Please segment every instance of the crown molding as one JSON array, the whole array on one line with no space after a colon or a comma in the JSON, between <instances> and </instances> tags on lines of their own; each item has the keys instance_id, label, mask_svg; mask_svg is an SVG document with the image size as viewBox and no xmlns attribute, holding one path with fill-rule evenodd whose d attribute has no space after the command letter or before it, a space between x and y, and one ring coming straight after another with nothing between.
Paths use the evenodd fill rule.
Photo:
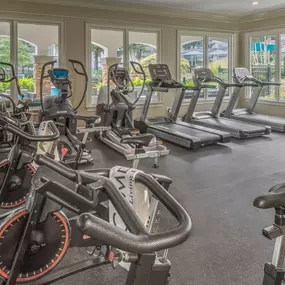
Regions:
<instances>
[{"instance_id":1,"label":"crown molding","mask_svg":"<svg viewBox=\"0 0 285 285\"><path fill-rule=\"evenodd\" d=\"M280 9L271 11L262 12L254 14L252 14L246 15L240 18L241 22L245 23L248 22L252 22L256 21L265 20L272 18L283 17L285 16L285 8Z\"/></svg>"},{"instance_id":2,"label":"crown molding","mask_svg":"<svg viewBox=\"0 0 285 285\"><path fill-rule=\"evenodd\" d=\"M285 8L271 11L261 12L253 14L243 15L221 14L216 13L204 12L187 9L183 9L167 7L161 5L153 4L146 4L140 3L138 4L122 2L115 2L108 0L15 0L15 2L25 2L45 4L49 4L65 6L70 6L84 8L91 8L101 10L105 10L121 12L127 12L137 14L144 14L156 16L163 16L195 20L203 20L216 22L220 22L242 24L247 23L279 17L285 17Z\"/></svg>"},{"instance_id":3,"label":"crown molding","mask_svg":"<svg viewBox=\"0 0 285 285\"><path fill-rule=\"evenodd\" d=\"M196 20L204 20L218 22L235 23L239 23L241 19L241 16L230 15L216 14L204 12L185 9L175 9L168 7L157 5L146 4L138 3L140 4L127 3L123 2L117 3L107 0L43 0L16 0L16 2L25 2L46 4L50 4L66 6L74 6L82 8L90 8L102 10L107 10L121 12L127 12L139 14L143 14L160 16L164 16Z\"/></svg>"}]
</instances>

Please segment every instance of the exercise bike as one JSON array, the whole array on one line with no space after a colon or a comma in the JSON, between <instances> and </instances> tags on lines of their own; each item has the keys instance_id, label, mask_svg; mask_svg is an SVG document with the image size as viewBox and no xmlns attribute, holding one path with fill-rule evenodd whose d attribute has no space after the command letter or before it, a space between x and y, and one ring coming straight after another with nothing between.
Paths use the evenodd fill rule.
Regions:
<instances>
[{"instance_id":1,"label":"exercise bike","mask_svg":"<svg viewBox=\"0 0 285 285\"><path fill-rule=\"evenodd\" d=\"M283 285L285 281L284 279L285 275L284 258L285 260L285 184L279 184L272 187L267 194L257 197L254 201L253 205L258 208L263 209L275 209L275 217L273 225L268 227L264 228L262 232L263 236L270 240L275 240L275 244L272 259L272 261L265 264L264 268L264 272L263 285Z\"/></svg>"},{"instance_id":2,"label":"exercise bike","mask_svg":"<svg viewBox=\"0 0 285 285\"><path fill-rule=\"evenodd\" d=\"M117 64L110 66L108 73L108 83L107 88L101 88L96 109L96 114L100 116L101 119L100 126L110 126L111 130L101 131L96 133L97 138L104 143L118 152L124 155L127 160L133 160L133 167L137 169L138 161L143 158L154 158L154 167L158 167L158 158L162 155L167 155L170 151L164 146L158 144L154 135L150 134L140 134L138 129L135 128L133 124L133 113L135 106L142 94L144 89L146 78L145 72L140 64L135 62L130 62L134 70L139 76L143 76L143 84L137 99L133 101L127 96L134 91L134 85L127 70L124 68L119 68ZM111 91L111 84L115 87Z\"/></svg>"},{"instance_id":3,"label":"exercise bike","mask_svg":"<svg viewBox=\"0 0 285 285\"><path fill-rule=\"evenodd\" d=\"M125 285L165 285L168 279L170 267L170 262L164 257L159 258L156 252L162 250L176 246L186 241L190 234L191 228L191 221L187 213L173 197L164 189L163 185L169 185L171 179L158 175L148 175L141 171L136 170L132 180L134 184L138 183L144 185L166 208L178 220L178 226L174 229L158 233L151 233L143 224L131 205L124 197L109 177L112 169L101 169L89 171L75 171L67 168L56 162L51 162L49 158L42 155L37 155L35 160L40 166L34 176L30 197L25 206L7 216L0 229L1 242L0 247L0 275L6 285L27 282L35 284L49 284L78 272L104 265L111 264L115 269L122 261L131 264ZM89 247L94 246L92 257L77 263L52 271L61 261L69 247ZM123 221L127 230L119 228L105 219L97 209L104 201L110 201ZM68 209L68 217L64 212Z\"/></svg>"},{"instance_id":4,"label":"exercise bike","mask_svg":"<svg viewBox=\"0 0 285 285\"><path fill-rule=\"evenodd\" d=\"M0 94L0 112L12 117L20 120L23 122L28 121L32 114L28 113L30 102L29 100L24 100L24 95L22 94L18 79L16 75L14 66L9 63L0 62L0 83L10 84L14 81L16 86L18 96L18 100L17 105L13 100L11 96L6 94ZM14 143L14 139L11 134L1 129L0 132L0 153L5 153L9 152ZM10 72L10 76L8 75Z\"/></svg>"},{"instance_id":5,"label":"exercise bike","mask_svg":"<svg viewBox=\"0 0 285 285\"><path fill-rule=\"evenodd\" d=\"M14 143L7 158L0 163L0 209L6 211L23 205L29 194L32 178L36 171L37 166L33 161L34 156L38 151L38 147L37 143L54 142L59 138L59 132L54 122L50 121L44 123L47 129L50 129L50 134L41 135L37 135L35 128L32 122L28 121L21 123L17 120L2 114L0 117L0 127L6 132L12 133L14 138Z\"/></svg>"},{"instance_id":6,"label":"exercise bike","mask_svg":"<svg viewBox=\"0 0 285 285\"><path fill-rule=\"evenodd\" d=\"M77 123L78 120L83 120L85 123L85 128L80 130L81 133L92 132L99 129L94 126L99 117L97 116L81 116L77 115L77 111L83 102L86 95L88 84L88 77L84 65L78 61L69 59L75 73L83 77L85 81L84 91L80 101L74 109L69 98L73 95L72 90L72 83L69 79L69 72L67 69L59 68L55 68L56 61L53 61L45 63L42 68L40 83L41 113L41 121L47 121L52 120L61 125L59 129L61 135L60 140L69 146L70 151L64 155L64 162L68 165L74 164L80 148L81 142L77 136L78 132ZM58 96L46 96L45 99L43 93L44 87L44 83L46 79L49 79L52 84L58 89ZM78 164L90 163L94 159L91 154L90 151L84 150ZM77 66L81 66L78 70Z\"/></svg>"}]
</instances>

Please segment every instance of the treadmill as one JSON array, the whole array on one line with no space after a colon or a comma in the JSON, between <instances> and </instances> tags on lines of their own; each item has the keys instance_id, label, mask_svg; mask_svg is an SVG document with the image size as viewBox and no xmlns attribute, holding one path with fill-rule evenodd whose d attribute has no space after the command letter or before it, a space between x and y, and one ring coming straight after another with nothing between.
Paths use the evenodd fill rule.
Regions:
<instances>
[{"instance_id":1,"label":"treadmill","mask_svg":"<svg viewBox=\"0 0 285 285\"><path fill-rule=\"evenodd\" d=\"M148 90L142 112L139 120L134 121L135 128L139 129L143 133L151 133L162 139L179 145L191 149L196 149L203 146L230 142L231 138L230 134L226 132L215 130L200 126L195 125L190 123L186 123L178 120L178 114L185 95L186 88L180 83L172 79L170 71L166 64L150 64L149 69L152 81L148 84ZM181 93L176 91L172 106L166 117L147 118L147 116L151 101L154 92L162 92L166 93L171 89L181 89Z\"/></svg>"},{"instance_id":2,"label":"treadmill","mask_svg":"<svg viewBox=\"0 0 285 285\"><path fill-rule=\"evenodd\" d=\"M234 119L240 121L270 126L273 131L280 132L285 132L285 118L276 116L267 115L254 113L254 109L256 105L260 95L264 87L276 86L280 86L280 83L270 82L264 82L256 78L251 74L247 68L234 68L234 81L243 85L235 88L228 105L226 109L223 114L224 117ZM250 86L254 88L251 98L248 103L247 107L242 109L234 109L235 104L239 96L242 87L243 87Z\"/></svg>"},{"instance_id":3,"label":"treadmill","mask_svg":"<svg viewBox=\"0 0 285 285\"><path fill-rule=\"evenodd\" d=\"M270 134L271 128L269 127L246 123L237 121L232 119L221 117L219 115L220 108L227 89L227 88L232 87L240 88L242 85L239 83L230 84L232 83L226 83L221 79L215 76L211 70L207 68L196 68L194 71L194 82L197 89L194 93L194 95L189 106L188 111L184 118L184 121L190 123L206 127L224 131L230 133L232 137L240 139L245 139L249 138L258 137L264 135ZM217 87L213 84L217 82L219 86L219 90L215 100L214 105L211 111L203 112L198 112L194 113L198 100L201 90L207 88L215 88Z\"/></svg>"}]
</instances>

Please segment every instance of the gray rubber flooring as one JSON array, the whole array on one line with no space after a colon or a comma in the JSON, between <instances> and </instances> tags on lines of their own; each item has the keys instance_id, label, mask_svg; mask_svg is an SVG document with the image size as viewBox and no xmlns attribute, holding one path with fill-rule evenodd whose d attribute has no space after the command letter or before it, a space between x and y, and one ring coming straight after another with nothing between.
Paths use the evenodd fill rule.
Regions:
<instances>
[{"instance_id":1,"label":"gray rubber flooring","mask_svg":"<svg viewBox=\"0 0 285 285\"><path fill-rule=\"evenodd\" d=\"M252 203L255 197L262 193L267 192L270 187L277 183L285 182L285 135L272 133L271 137L254 139L245 141L235 141L229 144L203 148L196 151L192 151L170 144L171 154L161 159L159 169L152 169L150 160L141 163L140 168L147 171L166 175L174 179L170 191L187 210L191 216L193 223L193 233L187 242L180 246L170 250L169 257L172 263L171 278L170 285L236 285L245 285L262 284L263 270L264 263L270 260L273 247L273 243L265 239L261 234L262 228L271 224L273 220L273 210L263 211L253 208ZM73 276L56 283L63 284L79 285L88 284L124 284L126 273L121 267L113 270L108 266L97 269L93 269ZM121 156L100 142L96 142L92 145L94 158L94 167L110 167L116 165L131 165L131 163L123 160ZM65 258L65 264L84 257L82 250L72 249ZM166 214L162 219L162 224L171 226L171 221Z\"/></svg>"}]
</instances>

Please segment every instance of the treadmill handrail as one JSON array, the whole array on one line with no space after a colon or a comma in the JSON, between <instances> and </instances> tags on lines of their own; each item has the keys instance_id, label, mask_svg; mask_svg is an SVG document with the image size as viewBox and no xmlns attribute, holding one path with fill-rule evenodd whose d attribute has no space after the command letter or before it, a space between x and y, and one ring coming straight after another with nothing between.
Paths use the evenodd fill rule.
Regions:
<instances>
[{"instance_id":1,"label":"treadmill handrail","mask_svg":"<svg viewBox=\"0 0 285 285\"><path fill-rule=\"evenodd\" d=\"M256 87L258 85L263 87L264 86L279 86L282 84L279 82L266 82L262 81L259 79L252 76L245 76L242 81L241 84L243 84L245 86L249 86ZM243 81L248 81L256 83L251 85L249 84L251 83L246 83Z\"/></svg>"},{"instance_id":2,"label":"treadmill handrail","mask_svg":"<svg viewBox=\"0 0 285 285\"><path fill-rule=\"evenodd\" d=\"M151 86L152 90L153 91L158 92L162 92L167 93L169 90L169 88L161 87L155 87Z\"/></svg>"},{"instance_id":3,"label":"treadmill handrail","mask_svg":"<svg viewBox=\"0 0 285 285\"><path fill-rule=\"evenodd\" d=\"M201 83L199 87L196 87L196 90L200 88L201 89L205 89L207 88L214 89L218 86L212 85L203 84L205 81L205 83L209 83L213 82L217 83L225 88L234 87L243 87L243 84L239 83L227 83L220 78L218 77L213 77L213 78L205 80L203 80L202 85Z\"/></svg>"}]
</instances>

